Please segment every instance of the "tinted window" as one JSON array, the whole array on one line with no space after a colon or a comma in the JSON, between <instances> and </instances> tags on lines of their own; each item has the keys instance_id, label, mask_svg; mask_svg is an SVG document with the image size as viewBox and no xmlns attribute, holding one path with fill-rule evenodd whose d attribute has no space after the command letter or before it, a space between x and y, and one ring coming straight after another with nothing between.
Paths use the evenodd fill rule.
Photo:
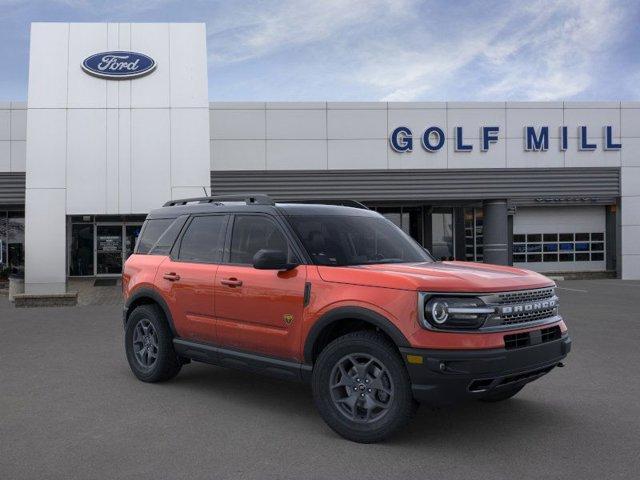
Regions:
<instances>
[{"instance_id":1,"label":"tinted window","mask_svg":"<svg viewBox=\"0 0 640 480\"><path fill-rule=\"evenodd\" d=\"M224 244L225 228L227 220L227 216L221 215L203 216L194 217L188 226L182 238L180 246L179 257L180 261L187 261L213 263L219 263L222 258L222 253Z\"/></svg>"},{"instance_id":2,"label":"tinted window","mask_svg":"<svg viewBox=\"0 0 640 480\"><path fill-rule=\"evenodd\" d=\"M236 216L232 234L230 258L230 263L245 264L252 264L254 255L261 249L268 249L279 250L287 253L290 261L292 260L289 254L288 242L283 234L275 223L267 218L262 216L256 216L243 215Z\"/></svg>"},{"instance_id":3,"label":"tinted window","mask_svg":"<svg viewBox=\"0 0 640 480\"><path fill-rule=\"evenodd\" d=\"M334 216L295 216L288 219L315 263L321 265L347 265L395 263L432 262L432 258L411 238L388 220L378 216Z\"/></svg>"},{"instance_id":4,"label":"tinted window","mask_svg":"<svg viewBox=\"0 0 640 480\"><path fill-rule=\"evenodd\" d=\"M149 254L164 255L168 255L184 224L188 218L187 214L177 218L164 232L160 237L152 248Z\"/></svg>"},{"instance_id":5,"label":"tinted window","mask_svg":"<svg viewBox=\"0 0 640 480\"><path fill-rule=\"evenodd\" d=\"M174 222L175 218L171 218L167 219L154 219L146 220L143 230L139 238L136 253L145 254L151 249L160 237L170 225Z\"/></svg>"}]
</instances>

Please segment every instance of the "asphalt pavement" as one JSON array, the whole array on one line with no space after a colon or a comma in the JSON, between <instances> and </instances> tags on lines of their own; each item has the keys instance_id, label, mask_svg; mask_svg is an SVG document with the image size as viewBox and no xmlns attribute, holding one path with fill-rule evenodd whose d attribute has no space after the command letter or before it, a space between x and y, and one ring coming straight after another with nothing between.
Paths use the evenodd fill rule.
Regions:
<instances>
[{"instance_id":1,"label":"asphalt pavement","mask_svg":"<svg viewBox=\"0 0 640 480\"><path fill-rule=\"evenodd\" d=\"M136 380L129 370L123 351L123 332L118 305L104 305L46 309L14 309L0 296L0 478L5 479L230 479L455 479L600 479L640 477L640 282L611 280L560 281L561 310L573 336L573 349L564 367L527 386L515 399L497 404L470 403L442 409L421 408L411 426L385 443L370 445L351 443L334 434L316 413L308 386L200 364L187 365L176 379L163 384L145 384Z\"/></svg>"}]
</instances>

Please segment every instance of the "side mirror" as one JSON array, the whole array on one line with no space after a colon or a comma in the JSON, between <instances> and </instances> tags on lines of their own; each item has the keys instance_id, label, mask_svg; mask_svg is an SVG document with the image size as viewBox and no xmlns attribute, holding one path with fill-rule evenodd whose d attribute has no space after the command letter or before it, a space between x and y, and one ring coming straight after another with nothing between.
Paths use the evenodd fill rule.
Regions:
<instances>
[{"instance_id":1,"label":"side mirror","mask_svg":"<svg viewBox=\"0 0 640 480\"><path fill-rule=\"evenodd\" d=\"M253 264L254 268L264 270L291 270L299 265L295 263L287 263L287 256L285 252L279 250L261 249L253 256Z\"/></svg>"}]
</instances>

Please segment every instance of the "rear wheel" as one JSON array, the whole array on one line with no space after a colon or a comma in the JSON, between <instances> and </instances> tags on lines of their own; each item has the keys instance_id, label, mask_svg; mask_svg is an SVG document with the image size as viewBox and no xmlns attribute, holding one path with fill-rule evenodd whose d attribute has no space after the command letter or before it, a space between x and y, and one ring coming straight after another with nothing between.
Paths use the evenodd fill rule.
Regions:
<instances>
[{"instance_id":1,"label":"rear wheel","mask_svg":"<svg viewBox=\"0 0 640 480\"><path fill-rule=\"evenodd\" d=\"M507 389L491 392L486 396L479 398L479 400L485 402L490 403L503 401L511 398L520 392L524 387L524 385L513 388Z\"/></svg>"},{"instance_id":2,"label":"rear wheel","mask_svg":"<svg viewBox=\"0 0 640 480\"><path fill-rule=\"evenodd\" d=\"M348 334L333 341L321 353L314 367L312 384L315 404L326 423L336 432L347 439L363 443L370 443L383 440L408 423L418 406L412 395L410 381L405 367L394 346L384 337L374 332L362 331Z\"/></svg>"},{"instance_id":3,"label":"rear wheel","mask_svg":"<svg viewBox=\"0 0 640 480\"><path fill-rule=\"evenodd\" d=\"M172 335L163 313L156 305L142 305L135 308L129 317L125 332L125 349L128 362L132 371L137 378L145 382L159 382L168 380L176 376L181 368L181 363L173 348Z\"/></svg>"}]
</instances>

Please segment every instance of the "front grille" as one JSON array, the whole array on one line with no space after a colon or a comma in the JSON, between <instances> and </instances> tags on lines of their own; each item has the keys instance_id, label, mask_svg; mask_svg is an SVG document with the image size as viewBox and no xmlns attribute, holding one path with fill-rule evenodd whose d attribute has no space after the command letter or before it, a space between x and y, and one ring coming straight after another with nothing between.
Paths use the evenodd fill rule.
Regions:
<instances>
[{"instance_id":1,"label":"front grille","mask_svg":"<svg viewBox=\"0 0 640 480\"><path fill-rule=\"evenodd\" d=\"M509 335L505 335L504 339L505 343L505 349L513 349L525 347L530 345L530 336L528 332L523 332L525 333L521 333Z\"/></svg>"},{"instance_id":2,"label":"front grille","mask_svg":"<svg viewBox=\"0 0 640 480\"><path fill-rule=\"evenodd\" d=\"M547 328L541 330L541 339L542 343L552 341L561 338L562 334L559 326L556 326Z\"/></svg>"},{"instance_id":3,"label":"front grille","mask_svg":"<svg viewBox=\"0 0 640 480\"><path fill-rule=\"evenodd\" d=\"M498 304L506 304L519 303L552 298L554 295L554 288L545 288L541 289L507 292L498 294Z\"/></svg>"},{"instance_id":4,"label":"front grille","mask_svg":"<svg viewBox=\"0 0 640 480\"><path fill-rule=\"evenodd\" d=\"M553 317L557 314L557 298L555 295L555 288L546 288L529 290L506 292L498 293L490 299L491 303L497 306L500 313L500 325L507 326L518 325L542 320Z\"/></svg>"},{"instance_id":5,"label":"front grille","mask_svg":"<svg viewBox=\"0 0 640 480\"><path fill-rule=\"evenodd\" d=\"M540 310L533 312L524 312L516 314L504 315L503 318L503 325L510 325L539 320L547 318L554 316L554 308L550 308L548 309Z\"/></svg>"},{"instance_id":6,"label":"front grille","mask_svg":"<svg viewBox=\"0 0 640 480\"><path fill-rule=\"evenodd\" d=\"M524 332L506 335L504 337L505 348L506 350L521 348L541 343L546 343L561 338L562 335L560 327L558 325L551 327L529 332Z\"/></svg>"}]
</instances>

